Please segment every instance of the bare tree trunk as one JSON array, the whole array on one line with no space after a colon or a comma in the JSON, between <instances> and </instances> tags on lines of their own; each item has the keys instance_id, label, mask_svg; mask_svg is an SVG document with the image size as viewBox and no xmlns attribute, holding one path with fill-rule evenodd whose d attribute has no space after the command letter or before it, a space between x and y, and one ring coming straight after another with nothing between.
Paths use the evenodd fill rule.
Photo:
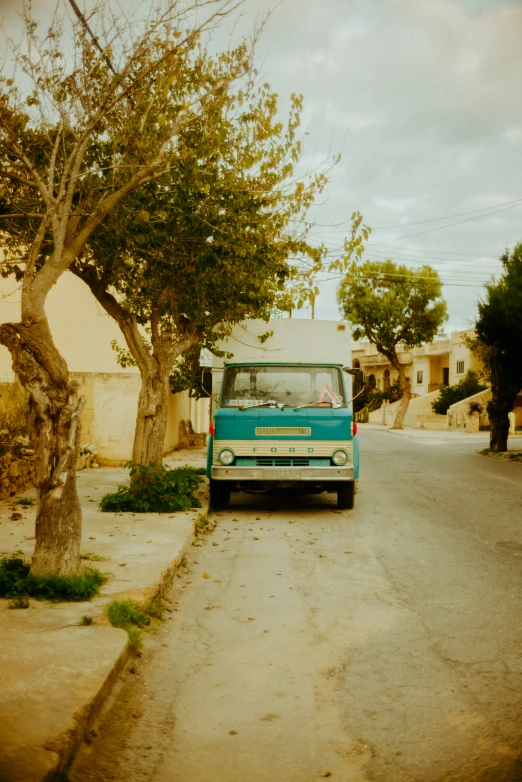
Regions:
<instances>
[{"instance_id":1,"label":"bare tree trunk","mask_svg":"<svg viewBox=\"0 0 522 782\"><path fill-rule=\"evenodd\" d=\"M170 392L169 375L163 376L161 372L153 372L146 370L141 373L142 384L139 396L133 452L133 461L139 464L162 463L167 426L169 394Z\"/></svg>"},{"instance_id":2,"label":"bare tree trunk","mask_svg":"<svg viewBox=\"0 0 522 782\"><path fill-rule=\"evenodd\" d=\"M402 396L396 414L393 429L402 429L405 416L407 412L411 395L411 386L410 379L406 377L407 365L397 363L394 367L398 370L399 376L399 388L402 393Z\"/></svg>"},{"instance_id":3,"label":"bare tree trunk","mask_svg":"<svg viewBox=\"0 0 522 782\"><path fill-rule=\"evenodd\" d=\"M510 424L508 410L504 408L498 408L490 401L487 406L490 423L490 451L503 452L508 450L508 440Z\"/></svg>"},{"instance_id":4,"label":"bare tree trunk","mask_svg":"<svg viewBox=\"0 0 522 782\"><path fill-rule=\"evenodd\" d=\"M490 423L490 450L498 452L508 451L508 441L510 425L509 414L513 409L515 400L520 389L518 385L513 385L506 382L501 384L498 378L493 378L492 389L492 398L487 405L487 410Z\"/></svg>"},{"instance_id":5,"label":"bare tree trunk","mask_svg":"<svg viewBox=\"0 0 522 782\"><path fill-rule=\"evenodd\" d=\"M38 502L36 525L36 545L31 568L32 575L75 575L81 570L80 554L81 536L81 510L76 489L76 462L80 433L80 417L84 402L77 384L70 380L66 363L55 346L45 316L40 316L36 321L22 324L3 324L0 328L0 342L10 350L14 370L23 386L30 394L30 410L28 424L29 435L36 453L35 461Z\"/></svg>"}]
</instances>

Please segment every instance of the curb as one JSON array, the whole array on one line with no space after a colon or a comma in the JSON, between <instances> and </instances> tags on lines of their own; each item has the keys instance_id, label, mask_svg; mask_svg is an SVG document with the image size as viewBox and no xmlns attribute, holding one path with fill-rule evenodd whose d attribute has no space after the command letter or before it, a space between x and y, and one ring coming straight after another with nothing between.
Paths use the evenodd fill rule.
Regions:
<instances>
[{"instance_id":1,"label":"curb","mask_svg":"<svg viewBox=\"0 0 522 782\"><path fill-rule=\"evenodd\" d=\"M93 700L80 715L74 715L77 724L73 735L69 734L64 737L57 737L63 748L59 753L59 759L51 774L41 777L41 782L67 782L67 774L73 762L86 733L90 730L98 717L106 700L110 695L117 678L124 668L131 655L131 646L128 640L123 650L114 661L113 666ZM161 573L160 577L152 589L152 598L164 597L166 591L172 584L176 572L185 556L192 546L195 536L194 525L191 534L186 536L185 541L167 569ZM210 497L204 498L200 514L208 514L210 509ZM22 782L29 782L25 777ZM66 746L62 743L66 738ZM0 782L4 781L0 775Z\"/></svg>"},{"instance_id":2,"label":"curb","mask_svg":"<svg viewBox=\"0 0 522 782\"><path fill-rule=\"evenodd\" d=\"M131 657L131 648L126 631L104 624L95 625L91 627L82 628L82 647L78 647L78 636L70 633L71 627L63 628L68 634L62 638L63 648L76 662L76 673L62 684L65 702L64 709L57 726L58 730L52 735L53 716L39 705L33 714L29 703L27 730L22 733L15 727L18 717L26 711L25 705L14 702L14 710L20 708L14 719L12 741L6 735L0 747L0 782L65 782L76 755L86 735L93 727L113 689L114 685ZM175 555L166 568L152 577L155 581L131 597L138 602L163 597L173 582L177 569L194 542L195 536L195 519L187 532L175 542ZM199 514L209 514L209 492L200 497L203 506L199 510ZM72 681L83 677L85 682L78 694ZM96 658L96 663L91 666L91 658ZM61 687L58 679L55 686ZM44 741L42 731L47 734ZM86 695L82 704L82 694Z\"/></svg>"}]
</instances>

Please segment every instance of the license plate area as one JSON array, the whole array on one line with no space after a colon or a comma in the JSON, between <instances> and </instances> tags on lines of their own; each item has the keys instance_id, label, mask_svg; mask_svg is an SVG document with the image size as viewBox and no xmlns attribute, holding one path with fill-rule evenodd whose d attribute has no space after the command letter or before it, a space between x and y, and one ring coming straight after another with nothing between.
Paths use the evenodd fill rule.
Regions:
<instances>
[{"instance_id":1,"label":"license plate area","mask_svg":"<svg viewBox=\"0 0 522 782\"><path fill-rule=\"evenodd\" d=\"M264 468L262 469L253 469L253 477L258 478L263 478L267 480L301 480L301 470L276 468Z\"/></svg>"}]
</instances>

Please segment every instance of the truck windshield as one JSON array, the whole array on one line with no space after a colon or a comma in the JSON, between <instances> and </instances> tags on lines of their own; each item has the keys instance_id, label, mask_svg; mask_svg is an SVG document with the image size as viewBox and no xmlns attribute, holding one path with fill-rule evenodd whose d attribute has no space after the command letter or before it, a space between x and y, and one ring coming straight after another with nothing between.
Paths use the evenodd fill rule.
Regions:
<instances>
[{"instance_id":1,"label":"truck windshield","mask_svg":"<svg viewBox=\"0 0 522 782\"><path fill-rule=\"evenodd\" d=\"M293 407L309 405L331 407L332 405L346 407L340 370L336 367L305 365L301 366L283 365L274 366L260 365L244 365L225 368L221 406L226 407L251 407L273 401L278 404Z\"/></svg>"}]
</instances>

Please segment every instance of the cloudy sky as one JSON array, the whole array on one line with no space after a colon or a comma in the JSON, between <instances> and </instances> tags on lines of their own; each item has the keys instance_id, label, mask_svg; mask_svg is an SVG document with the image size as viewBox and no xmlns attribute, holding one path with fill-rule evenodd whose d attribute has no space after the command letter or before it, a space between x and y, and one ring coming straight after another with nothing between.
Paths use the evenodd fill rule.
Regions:
<instances>
[{"instance_id":1,"label":"cloudy sky","mask_svg":"<svg viewBox=\"0 0 522 782\"><path fill-rule=\"evenodd\" d=\"M412 266L429 263L441 272L450 316L446 331L469 327L484 282L500 269L498 258L504 249L522 239L522 183L520 179L522 151L522 0L281 0L268 21L257 51L262 71L282 99L294 91L305 95L303 123L308 153L318 161L341 150L342 162L334 169L324 202L315 210L314 241L327 243L334 254L348 230L350 213L359 210L373 230L366 254L374 260L388 258ZM316 317L338 317L335 299L336 281L323 282ZM246 0L240 29L248 30L270 5L264 0ZM21 0L0 0L0 15L9 29L14 29ZM34 14L44 19L55 3L50 0L33 0Z\"/></svg>"}]
</instances>

